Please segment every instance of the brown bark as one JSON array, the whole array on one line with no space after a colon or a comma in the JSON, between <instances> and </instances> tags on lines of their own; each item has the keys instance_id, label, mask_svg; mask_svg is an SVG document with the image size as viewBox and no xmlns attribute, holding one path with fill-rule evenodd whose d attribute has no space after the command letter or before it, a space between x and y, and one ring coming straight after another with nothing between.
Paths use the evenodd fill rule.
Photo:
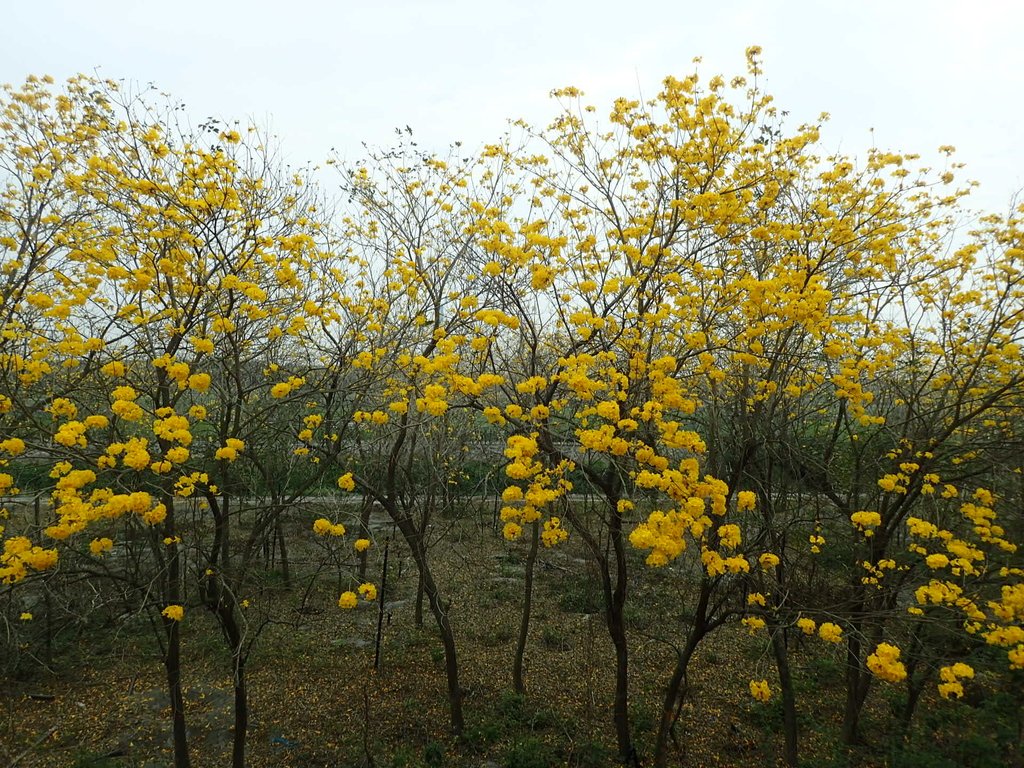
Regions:
<instances>
[{"instance_id":1,"label":"brown bark","mask_svg":"<svg viewBox=\"0 0 1024 768\"><path fill-rule=\"evenodd\" d=\"M524 600L519 633L514 659L513 670L513 687L516 693L525 695L525 687L523 673L525 650L528 637L531 618L534 572L539 546L539 539L540 523L535 521L532 525L532 536L525 571Z\"/></svg>"},{"instance_id":2,"label":"brown bark","mask_svg":"<svg viewBox=\"0 0 1024 768\"><path fill-rule=\"evenodd\" d=\"M787 766L798 766L798 725L794 689L788 661L788 653L784 635L780 627L769 625L772 648L782 693L784 745L784 758Z\"/></svg>"}]
</instances>

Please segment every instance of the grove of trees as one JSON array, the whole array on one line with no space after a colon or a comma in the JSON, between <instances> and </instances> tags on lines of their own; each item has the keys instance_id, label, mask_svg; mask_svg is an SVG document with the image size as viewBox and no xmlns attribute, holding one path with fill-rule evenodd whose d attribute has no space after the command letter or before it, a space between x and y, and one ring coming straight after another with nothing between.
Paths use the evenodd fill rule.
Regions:
<instances>
[{"instance_id":1,"label":"grove of trees","mask_svg":"<svg viewBox=\"0 0 1024 768\"><path fill-rule=\"evenodd\" d=\"M183 107L157 94L82 75L58 86L46 77L4 87L0 101L0 522L0 663L5 675L25 674L44 623L73 621L70 606L93 594L93 611L153 638L163 665L176 767L192 763L182 675L192 661L180 635L197 613L210 615L233 694L232 765L246 766L250 718L249 661L285 609L269 598L268 568L301 547L319 546L323 571L337 576L337 612L377 600L383 540L368 531L370 511L385 514L416 570L416 621L432 624L441 651L450 730L458 738L475 717L463 683L460 615L436 569L465 499L495 498L498 532L525 556L515 646L507 661L509 689L529 700L533 592L539 553L573 542L598 589L608 652L607 734L617 761L631 766L677 764L687 736L683 711L699 649L717 632L740 631L762 645L775 674L750 681L749 696L780 709L784 764L800 763L803 702L793 656L831 653L842 665L835 742L860 745L864 709L879 686L902 691L892 730L907 737L922 697L961 707L974 689L1019 686L1024 678L1024 474L1024 204L1004 214L973 215L950 147L945 168L924 168L916 156L873 149L857 159L820 150L820 121L791 127L758 84L759 50L751 48L744 77L666 78L657 97L595 109L572 87L553 92L560 109L546 128L517 123L493 145L432 155L407 137L355 164L291 169L260 130L212 120L193 128ZM667 652L653 737L639 746L633 716L631 597L656 570L686 602L648 632ZM338 501L297 541L287 525L309 497ZM502 458L480 473L478 457L492 444ZM309 602L296 577L291 601ZM1007 721L1024 724L1020 700Z\"/></svg>"}]
</instances>

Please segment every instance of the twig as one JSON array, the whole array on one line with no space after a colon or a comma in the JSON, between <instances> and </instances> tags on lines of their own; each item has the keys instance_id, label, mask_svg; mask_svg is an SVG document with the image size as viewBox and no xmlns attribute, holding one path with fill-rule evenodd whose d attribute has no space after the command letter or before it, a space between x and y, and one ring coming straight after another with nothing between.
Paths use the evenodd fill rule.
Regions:
<instances>
[{"instance_id":1,"label":"twig","mask_svg":"<svg viewBox=\"0 0 1024 768\"><path fill-rule=\"evenodd\" d=\"M38 747L49 738L57 731L59 726L54 725L44 734L38 738L35 742L25 749L13 759L9 765L9 768L15 768L21 760Z\"/></svg>"}]
</instances>

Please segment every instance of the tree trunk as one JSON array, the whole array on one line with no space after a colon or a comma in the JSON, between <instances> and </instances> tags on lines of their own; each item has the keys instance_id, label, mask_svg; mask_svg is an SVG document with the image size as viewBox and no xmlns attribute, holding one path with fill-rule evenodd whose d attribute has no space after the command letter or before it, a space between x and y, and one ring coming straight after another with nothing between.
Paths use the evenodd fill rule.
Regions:
<instances>
[{"instance_id":1,"label":"tree trunk","mask_svg":"<svg viewBox=\"0 0 1024 768\"><path fill-rule=\"evenodd\" d=\"M667 686L663 700L662 709L655 745L654 758L654 768L667 768L668 741L673 721L676 704L684 688L686 677L686 665L683 660L683 653L677 654L675 668Z\"/></svg>"},{"instance_id":2,"label":"tree trunk","mask_svg":"<svg viewBox=\"0 0 1024 768\"><path fill-rule=\"evenodd\" d=\"M232 759L232 768L245 768L245 753L249 716L249 712L245 671L246 655L244 651L242 629L239 624L234 605L220 602L215 611L222 627L231 654L234 691L234 725ZM222 601L224 596L219 596Z\"/></svg>"},{"instance_id":3,"label":"tree trunk","mask_svg":"<svg viewBox=\"0 0 1024 768\"><path fill-rule=\"evenodd\" d=\"M280 554L281 564L281 570L285 588L290 590L292 585L291 582L289 557L282 523L279 516L275 523L275 536Z\"/></svg>"},{"instance_id":4,"label":"tree trunk","mask_svg":"<svg viewBox=\"0 0 1024 768\"><path fill-rule=\"evenodd\" d=\"M857 745L860 739L859 728L859 718L866 696L869 683L861 669L860 657L860 642L857 638L856 633L851 632L847 642L846 697L841 733L842 743L849 745Z\"/></svg>"},{"instance_id":5,"label":"tree trunk","mask_svg":"<svg viewBox=\"0 0 1024 768\"><path fill-rule=\"evenodd\" d=\"M628 651L622 606L613 604L607 612L608 629L615 649L616 666L615 671L615 690L613 714L619 757L624 765L638 765L631 739L628 704Z\"/></svg>"},{"instance_id":6,"label":"tree trunk","mask_svg":"<svg viewBox=\"0 0 1024 768\"><path fill-rule=\"evenodd\" d=\"M841 733L842 743L853 746L860 742L859 719L871 682L871 675L864 667L861 658L864 648L873 648L881 636L881 626L869 621L865 618L869 613L868 599L863 585L855 582L851 585L853 595L852 606L849 612L850 624L847 636L847 658L845 679L846 687L846 698ZM873 552L869 557L871 562L878 561Z\"/></svg>"},{"instance_id":7,"label":"tree trunk","mask_svg":"<svg viewBox=\"0 0 1024 768\"><path fill-rule=\"evenodd\" d=\"M174 759L174 768L190 768L190 762L181 679L181 663L180 622L163 615L163 626L167 643L164 661L171 710ZM168 553L166 576L163 589L165 606L182 604L181 583L181 568L179 547L167 547ZM174 498L166 493L161 495L161 501L167 509L163 527L163 537L174 538L176 534Z\"/></svg>"},{"instance_id":8,"label":"tree trunk","mask_svg":"<svg viewBox=\"0 0 1024 768\"><path fill-rule=\"evenodd\" d=\"M369 499L365 499L361 509L359 523L359 538L370 539L370 533L369 524L373 506L373 502ZM364 550L358 553L358 579L360 583L366 582L366 577L368 557L368 550Z\"/></svg>"},{"instance_id":9,"label":"tree trunk","mask_svg":"<svg viewBox=\"0 0 1024 768\"><path fill-rule=\"evenodd\" d=\"M174 763L175 768L190 768L190 763L181 679L179 622L165 617L163 621L167 639L167 649L164 661L171 709L173 741Z\"/></svg>"},{"instance_id":10,"label":"tree trunk","mask_svg":"<svg viewBox=\"0 0 1024 768\"><path fill-rule=\"evenodd\" d=\"M668 743L678 716L678 709L682 702L682 696L686 696L688 666L697 647L708 631L707 612L711 592L711 588L707 580L703 580L700 595L686 645L681 652L677 653L676 666L667 686L663 700L661 716L655 744L654 761L655 768L666 768L668 764Z\"/></svg>"},{"instance_id":11,"label":"tree trunk","mask_svg":"<svg viewBox=\"0 0 1024 768\"><path fill-rule=\"evenodd\" d=\"M247 695L247 686L245 676L245 660L238 656L235 660L234 681L234 726L232 760L232 768L245 768L245 752L249 719L248 715L249 711Z\"/></svg>"},{"instance_id":12,"label":"tree trunk","mask_svg":"<svg viewBox=\"0 0 1024 768\"><path fill-rule=\"evenodd\" d=\"M418 576L414 615L414 621L417 628L423 628L424 585L424 578L421 570Z\"/></svg>"},{"instance_id":13,"label":"tree trunk","mask_svg":"<svg viewBox=\"0 0 1024 768\"><path fill-rule=\"evenodd\" d=\"M377 622L375 636L374 670L379 673L382 666L382 638L385 607L387 596L388 569L389 563L390 536L385 538L383 556L381 583L379 592L377 609Z\"/></svg>"},{"instance_id":14,"label":"tree trunk","mask_svg":"<svg viewBox=\"0 0 1024 768\"><path fill-rule=\"evenodd\" d=\"M769 625L772 647L782 692L784 740L784 758L787 766L798 766L798 728L795 695L788 660L788 654L784 635L780 627Z\"/></svg>"},{"instance_id":15,"label":"tree trunk","mask_svg":"<svg viewBox=\"0 0 1024 768\"><path fill-rule=\"evenodd\" d=\"M464 729L464 721L462 709L462 691L460 687L456 647L453 633L446 608L443 606L440 595L428 566L424 560L422 567L424 589L440 633L445 653L445 664L452 731L457 736L461 735Z\"/></svg>"},{"instance_id":16,"label":"tree trunk","mask_svg":"<svg viewBox=\"0 0 1024 768\"><path fill-rule=\"evenodd\" d=\"M540 523L535 521L532 525L532 536L525 571L524 600L519 635L516 648L513 667L513 687L516 693L521 695L525 694L525 686L523 676L523 669L525 650L529 632L532 608L532 598L535 564L538 555Z\"/></svg>"},{"instance_id":17,"label":"tree trunk","mask_svg":"<svg viewBox=\"0 0 1024 768\"><path fill-rule=\"evenodd\" d=\"M456 645L450 621L429 565L423 534L417 530L411 518L398 512L397 508L393 507L387 510L409 546L418 571L423 591L435 620L443 645L445 656L445 665L452 732L460 736L464 729L464 719L462 709L462 691L460 687Z\"/></svg>"},{"instance_id":18,"label":"tree trunk","mask_svg":"<svg viewBox=\"0 0 1024 768\"><path fill-rule=\"evenodd\" d=\"M922 676L921 680L915 681L912 675L908 675L908 687L907 698L902 709L900 716L900 722L901 742L906 742L909 738L911 725L916 708L925 687L927 676Z\"/></svg>"},{"instance_id":19,"label":"tree trunk","mask_svg":"<svg viewBox=\"0 0 1024 768\"><path fill-rule=\"evenodd\" d=\"M627 578L625 552L622 531L622 516L617 510L617 499L611 509L610 538L614 552L616 565L615 582L613 587L606 561L603 576L605 584L606 614L609 633L615 649L616 666L615 671L615 690L613 714L619 757L624 765L639 765L638 757L632 744L628 702L628 645L624 617Z\"/></svg>"}]
</instances>

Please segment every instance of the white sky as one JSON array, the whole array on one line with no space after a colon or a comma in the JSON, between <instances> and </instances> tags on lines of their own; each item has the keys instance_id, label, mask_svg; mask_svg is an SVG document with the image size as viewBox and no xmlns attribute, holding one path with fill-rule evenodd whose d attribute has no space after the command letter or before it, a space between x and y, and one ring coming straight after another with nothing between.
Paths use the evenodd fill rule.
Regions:
<instances>
[{"instance_id":1,"label":"white sky","mask_svg":"<svg viewBox=\"0 0 1024 768\"><path fill-rule=\"evenodd\" d=\"M194 123L209 115L271 124L291 161L322 161L333 146L349 161L362 156L361 142L388 146L395 127L411 125L421 145L441 150L456 139L472 148L498 137L510 116L545 124L556 108L546 95L554 87L575 84L603 111L615 96L654 96L665 74L687 75L693 56L703 56L702 73L742 74L746 46L762 45L766 87L795 125L828 110L832 116L824 147L859 155L870 145L932 157L940 144L953 144L970 177L983 183L974 205L1003 212L1012 194L1024 187L1024 3L1017 0L720 0L712 2L622 0L489 2L485 0L162 0L5 0L2 15L4 34L0 46L0 82L19 82L30 73L61 78L80 71L154 84L186 103Z\"/></svg>"}]
</instances>

